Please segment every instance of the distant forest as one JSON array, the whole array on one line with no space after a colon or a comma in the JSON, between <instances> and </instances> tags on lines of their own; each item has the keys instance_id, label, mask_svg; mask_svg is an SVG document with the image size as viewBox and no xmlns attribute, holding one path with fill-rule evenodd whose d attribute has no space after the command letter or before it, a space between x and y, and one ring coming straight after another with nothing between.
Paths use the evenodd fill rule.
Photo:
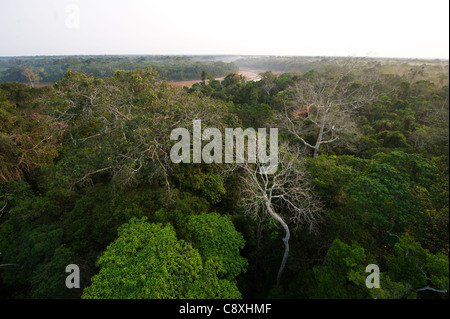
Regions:
<instances>
[{"instance_id":1,"label":"distant forest","mask_svg":"<svg viewBox=\"0 0 450 319\"><path fill-rule=\"evenodd\" d=\"M28 57L0 58L0 82L11 82L30 83L30 70L35 83L37 78L39 82L52 83L62 78L68 70L90 74L99 77L105 77L112 76L116 70L127 70L142 69L147 67L151 67L156 70L161 76L171 80L181 81L182 80L195 80L200 78L203 70L215 77L222 77L230 73L238 71L238 67L233 63L227 63L219 61L196 61L191 57L179 56L88 56L73 56L68 57Z\"/></svg>"}]
</instances>

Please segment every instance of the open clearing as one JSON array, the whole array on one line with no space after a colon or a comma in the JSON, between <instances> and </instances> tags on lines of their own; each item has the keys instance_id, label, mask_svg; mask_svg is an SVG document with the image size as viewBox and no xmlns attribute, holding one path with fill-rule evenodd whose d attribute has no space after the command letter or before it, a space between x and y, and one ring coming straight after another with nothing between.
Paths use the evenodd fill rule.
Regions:
<instances>
[{"instance_id":1,"label":"open clearing","mask_svg":"<svg viewBox=\"0 0 450 319\"><path fill-rule=\"evenodd\" d=\"M267 69L258 69L242 67L239 70L239 74L243 75L246 79L248 81L256 81L260 80L260 78L259 74L263 72L268 71ZM176 81L170 82L172 85L184 87L185 86L190 87L195 83L201 82L201 78L197 80L180 81ZM278 71L271 71L275 74L280 74L284 72ZM221 78L217 78L215 79L221 81L225 78L223 77L219 77Z\"/></svg>"}]
</instances>

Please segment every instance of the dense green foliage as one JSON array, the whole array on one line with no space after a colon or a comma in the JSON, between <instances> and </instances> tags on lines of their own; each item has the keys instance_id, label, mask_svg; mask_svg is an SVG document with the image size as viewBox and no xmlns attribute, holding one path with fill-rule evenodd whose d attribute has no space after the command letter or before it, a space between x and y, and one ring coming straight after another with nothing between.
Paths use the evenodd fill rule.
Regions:
<instances>
[{"instance_id":1,"label":"dense green foliage","mask_svg":"<svg viewBox=\"0 0 450 319\"><path fill-rule=\"evenodd\" d=\"M191 235L199 237L199 251L182 240L178 240L172 225L151 224L147 222L145 217L139 220L134 218L128 223L118 229L119 236L98 259L97 263L100 268L100 273L94 276L92 285L84 290L83 298L145 298L149 299L174 298L240 298L241 296L233 280L234 276L238 275L241 269L236 272L233 263L241 258L239 254L239 247L230 243L238 233L234 229L233 225L227 225L230 231L225 234L218 233L221 242L215 241L207 241L212 238L203 236L203 228L211 225L207 222L216 215L203 215L203 219L195 218L194 225L201 228L197 231L195 227ZM222 254L228 247L232 249L229 259L233 262L226 266L219 260L223 258ZM220 232L220 230L210 229L210 233ZM226 224L226 219L221 222Z\"/></svg>"},{"instance_id":2,"label":"dense green foliage","mask_svg":"<svg viewBox=\"0 0 450 319\"><path fill-rule=\"evenodd\" d=\"M395 254L387 259L386 271L380 271L380 288L368 290L365 285L366 276L365 269L368 264L378 264L374 257L366 254L365 249L355 242L350 245L344 243L337 239L333 242L332 246L328 252L324 266L315 266L314 270L317 284L316 297L321 298L343 298L347 299L364 298L387 298L391 299L406 298L417 298L417 290L430 285L441 291L449 291L448 257L441 253L433 254L424 249L407 234L404 234L394 246Z\"/></svg>"},{"instance_id":3,"label":"dense green foliage","mask_svg":"<svg viewBox=\"0 0 450 319\"><path fill-rule=\"evenodd\" d=\"M35 59L45 66L29 65L46 81L57 80L52 87L36 88L21 83L2 83L0 90L0 298L377 298L448 298L448 286L449 106L448 80L440 72L449 71L439 63L424 65L418 70L412 65L367 61L340 84L353 89L361 87L362 77L370 73L377 78L373 90L376 96L354 110L348 118L352 131L321 147L317 158L307 147L302 156L311 189L323 208L312 229L295 224L294 220L285 220L291 229L290 252L280 286L275 285L283 249L283 230L277 221L245 209L241 170L220 164L173 164L170 159L170 131L181 126L191 131L193 118L202 119L202 128L253 127L279 127L279 141L301 149L306 146L290 132L279 118L287 109L297 111L296 121L306 121L308 114L295 98L296 84L332 73L311 71L328 66L325 59L314 59L302 73L293 72L277 75L266 71L258 81L247 81L228 65L219 71L230 73L221 81L214 79L220 75L189 59L121 57L103 60L98 58ZM177 88L160 77L170 73L159 72L164 64L183 68L191 65L203 80L191 87ZM66 289L65 266L77 263L81 274L81 289ZM369 263L380 267L380 288L368 289L365 284ZM313 143L319 131L306 125L301 134L306 142ZM290 205L278 205L279 213L289 217ZM128 58L133 62L133 71L123 64ZM161 68L144 68L159 60ZM12 67L19 67L28 61L22 60Z\"/></svg>"}]
</instances>

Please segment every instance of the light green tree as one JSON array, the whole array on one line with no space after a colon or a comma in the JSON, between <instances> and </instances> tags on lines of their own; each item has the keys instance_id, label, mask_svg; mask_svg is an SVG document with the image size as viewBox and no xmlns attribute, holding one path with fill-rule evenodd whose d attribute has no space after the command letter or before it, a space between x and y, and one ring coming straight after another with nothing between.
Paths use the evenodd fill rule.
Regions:
<instances>
[{"instance_id":1,"label":"light green tree","mask_svg":"<svg viewBox=\"0 0 450 319\"><path fill-rule=\"evenodd\" d=\"M92 285L85 289L82 298L105 298L160 299L193 298L203 299L216 298L240 298L241 295L234 281L217 276L224 271L213 258L202 258L201 253L190 244L177 238L174 228L170 225L148 223L145 217L141 219L133 218L119 229L119 236L98 259L97 264L100 268L100 272L92 278ZM194 220L194 225L198 225Z\"/></svg>"},{"instance_id":2,"label":"light green tree","mask_svg":"<svg viewBox=\"0 0 450 319\"><path fill-rule=\"evenodd\" d=\"M239 251L244 247L245 241L242 235L236 231L232 222L228 216L223 216L216 213L204 214L191 216L189 220L188 227L194 247L199 251L204 260L209 260L216 265L219 276L232 280L246 269L247 265L247 260L239 255Z\"/></svg>"}]
</instances>

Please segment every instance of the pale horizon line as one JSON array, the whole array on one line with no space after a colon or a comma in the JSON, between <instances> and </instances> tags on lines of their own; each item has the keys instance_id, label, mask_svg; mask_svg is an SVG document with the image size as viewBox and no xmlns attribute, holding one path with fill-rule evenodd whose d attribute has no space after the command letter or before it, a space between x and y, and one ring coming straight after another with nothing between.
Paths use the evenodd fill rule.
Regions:
<instances>
[{"instance_id":1,"label":"pale horizon line","mask_svg":"<svg viewBox=\"0 0 450 319\"><path fill-rule=\"evenodd\" d=\"M98 54L100 53L92 54L87 53L83 54L47 54L25 55L0 55L0 58L25 58L48 57L73 57L96 56L102 57L115 56L134 56L138 57L145 56L216 56L239 57L239 56L246 57L294 57L317 58L353 58L378 59L387 59L410 60L431 60L449 61L449 58L429 57L410 57L388 56L353 55L302 55L268 54L222 54L216 53L212 54L204 53L195 54L189 53L145 53L141 54L129 53L110 53Z\"/></svg>"}]
</instances>

